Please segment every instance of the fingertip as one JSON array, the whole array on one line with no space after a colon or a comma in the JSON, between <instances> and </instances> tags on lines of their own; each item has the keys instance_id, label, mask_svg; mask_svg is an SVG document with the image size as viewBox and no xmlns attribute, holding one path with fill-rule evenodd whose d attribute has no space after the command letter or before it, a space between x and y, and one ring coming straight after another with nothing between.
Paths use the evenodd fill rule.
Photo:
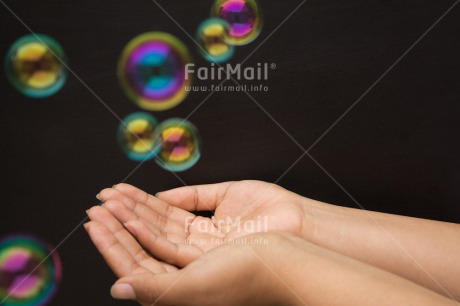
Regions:
<instances>
[{"instance_id":1,"label":"fingertip","mask_svg":"<svg viewBox=\"0 0 460 306\"><path fill-rule=\"evenodd\" d=\"M104 214L106 210L104 207L97 205L98 206L94 206L87 211L87 213L90 219L92 219L100 217Z\"/></svg>"},{"instance_id":2,"label":"fingertip","mask_svg":"<svg viewBox=\"0 0 460 306\"><path fill-rule=\"evenodd\" d=\"M177 196L177 191L181 189L183 187L178 187L180 188L169 189L171 190L166 190L159 192L158 191L155 195L155 197L164 201L168 202L167 200L172 197Z\"/></svg>"},{"instance_id":3,"label":"fingertip","mask_svg":"<svg viewBox=\"0 0 460 306\"><path fill-rule=\"evenodd\" d=\"M137 235L136 231L134 227L130 222L130 221L127 222L122 225L132 234L132 235L136 237Z\"/></svg>"},{"instance_id":4,"label":"fingertip","mask_svg":"<svg viewBox=\"0 0 460 306\"><path fill-rule=\"evenodd\" d=\"M120 183L115 185L112 188L122 192L126 190L128 190L132 188L137 188L129 184L125 183Z\"/></svg>"},{"instance_id":5,"label":"fingertip","mask_svg":"<svg viewBox=\"0 0 460 306\"><path fill-rule=\"evenodd\" d=\"M113 194L114 190L111 188L106 188L102 190L98 193L99 198L98 199L102 201L108 200L107 199Z\"/></svg>"},{"instance_id":6,"label":"fingertip","mask_svg":"<svg viewBox=\"0 0 460 306\"><path fill-rule=\"evenodd\" d=\"M111 288L111 296L116 299L129 300L135 300L136 298L136 294L133 287L129 284L125 283L115 283Z\"/></svg>"},{"instance_id":7,"label":"fingertip","mask_svg":"<svg viewBox=\"0 0 460 306\"><path fill-rule=\"evenodd\" d=\"M182 194L178 193L179 188L174 188L176 189L166 190L162 191L155 194L155 198L156 198L165 202L168 203L173 199L177 199L178 196L182 196Z\"/></svg>"},{"instance_id":8,"label":"fingertip","mask_svg":"<svg viewBox=\"0 0 460 306\"><path fill-rule=\"evenodd\" d=\"M87 216L91 219L92 219L92 216L94 212L95 206L92 207L87 210L86 211Z\"/></svg>"},{"instance_id":9,"label":"fingertip","mask_svg":"<svg viewBox=\"0 0 460 306\"><path fill-rule=\"evenodd\" d=\"M197 198L195 195L195 189L189 186L185 186L159 192L155 196L156 198L170 205L189 211L194 208L194 203L190 202Z\"/></svg>"},{"instance_id":10,"label":"fingertip","mask_svg":"<svg viewBox=\"0 0 460 306\"><path fill-rule=\"evenodd\" d=\"M136 230L142 228L143 224L141 221L137 220L130 220L123 224L130 232L133 232L133 234L136 234Z\"/></svg>"},{"instance_id":11,"label":"fingertip","mask_svg":"<svg viewBox=\"0 0 460 306\"><path fill-rule=\"evenodd\" d=\"M129 184L123 183L119 183L121 184L116 185L116 190L117 190L122 193L129 197L134 199L137 201L139 201L139 194L144 194L144 193L148 194L146 192L140 189L135 186Z\"/></svg>"},{"instance_id":12,"label":"fingertip","mask_svg":"<svg viewBox=\"0 0 460 306\"><path fill-rule=\"evenodd\" d=\"M88 223L84 223L83 226L88 233L89 231L89 229L90 225L88 225L92 222L86 222Z\"/></svg>"}]
</instances>

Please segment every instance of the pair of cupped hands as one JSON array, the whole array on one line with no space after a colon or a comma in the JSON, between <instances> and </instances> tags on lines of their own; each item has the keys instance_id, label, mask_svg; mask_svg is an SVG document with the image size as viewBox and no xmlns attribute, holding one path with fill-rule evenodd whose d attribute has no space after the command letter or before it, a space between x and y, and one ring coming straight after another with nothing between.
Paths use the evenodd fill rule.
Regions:
<instances>
[{"instance_id":1,"label":"pair of cupped hands","mask_svg":"<svg viewBox=\"0 0 460 306\"><path fill-rule=\"evenodd\" d=\"M273 184L256 181L243 181L206 185L183 187L159 193L154 196L128 184L119 184L101 191L96 197L104 204L95 206L87 211L90 221L84 225L93 242L108 264L119 279L110 290L114 298L135 300L144 305L205 305L212 304L223 305L256 304L265 299L271 303L281 298L272 287L273 269L289 250L281 246L284 240L295 240L309 225L305 211L302 207L302 197ZM212 218L196 216L193 211L215 211Z\"/></svg>"}]
</instances>

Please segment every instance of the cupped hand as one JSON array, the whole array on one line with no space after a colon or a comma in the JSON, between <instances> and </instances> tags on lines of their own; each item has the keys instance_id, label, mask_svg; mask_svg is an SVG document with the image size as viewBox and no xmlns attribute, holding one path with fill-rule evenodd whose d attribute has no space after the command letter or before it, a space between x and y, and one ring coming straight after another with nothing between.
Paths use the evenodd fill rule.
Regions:
<instances>
[{"instance_id":1,"label":"cupped hand","mask_svg":"<svg viewBox=\"0 0 460 306\"><path fill-rule=\"evenodd\" d=\"M203 255L186 267L180 270L163 273L134 273L120 278L112 288L111 293L113 298L135 300L144 305L155 305L159 302L163 305L200 305L283 305L290 294L274 271L283 265L278 262L290 254L291 250L281 248L280 241L283 245L290 246L282 241L287 239L277 234L269 234L255 234L234 240L234 244L221 246L210 251ZM273 257L273 253L280 255Z\"/></svg>"},{"instance_id":2,"label":"cupped hand","mask_svg":"<svg viewBox=\"0 0 460 306\"><path fill-rule=\"evenodd\" d=\"M199 186L183 187L163 192L153 196L133 186L126 184L119 184L111 188L105 189L99 193L98 197L104 202L103 207L109 211L137 240L143 247L147 251L163 262L180 267L187 265L206 252L233 239L253 233L275 230L291 233L297 235L308 226L312 226L303 207L303 198L276 185L257 181L241 181ZM197 216L190 212L206 210L214 211L214 217L208 218Z\"/></svg>"}]
</instances>

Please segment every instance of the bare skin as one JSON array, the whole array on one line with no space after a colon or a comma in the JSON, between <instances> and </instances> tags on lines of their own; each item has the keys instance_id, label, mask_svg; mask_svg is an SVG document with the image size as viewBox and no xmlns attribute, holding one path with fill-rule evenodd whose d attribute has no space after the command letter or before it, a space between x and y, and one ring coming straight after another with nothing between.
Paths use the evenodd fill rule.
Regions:
<instances>
[{"instance_id":1,"label":"bare skin","mask_svg":"<svg viewBox=\"0 0 460 306\"><path fill-rule=\"evenodd\" d=\"M154 197L132 186L123 184L101 191L99 198L106 204L90 209L89 215L100 237L112 231L115 237L133 246L137 243L136 251L130 250L141 261L135 273L151 272L159 273L160 266L167 272L193 263L205 253L221 245L225 241L245 236L260 229L247 227L242 230L241 224L260 221L261 217L269 219L267 230L276 230L291 234L335 252L360 261L388 271L452 298L459 298L460 291L454 279L459 273L459 264L453 260L460 253L459 232L458 225L337 207L304 198L275 185L253 181L243 181L181 188L161 193ZM120 259L113 259L116 248L104 246L102 241L98 241L98 235L89 233L96 245L118 276L128 275L121 271ZM214 220L194 216L190 211L215 210ZM240 226L216 227L220 220L239 218ZM154 255L161 262L149 257L146 252ZM125 248L123 253L130 253Z\"/></svg>"},{"instance_id":2,"label":"bare skin","mask_svg":"<svg viewBox=\"0 0 460 306\"><path fill-rule=\"evenodd\" d=\"M238 240L234 240L234 244L220 246L206 253L184 268L167 270L152 258L147 261L139 257L139 264L132 264L136 259L136 247L125 241L114 244L102 244L102 240L111 241L118 240L115 235L121 236L119 231L113 233L102 229L104 225L96 221L90 221L85 227L98 248L114 271L121 277L112 288L111 293L114 298L136 300L143 306L152 305L232 305L366 305L456 305L453 301L395 275L312 244L290 234L282 233L262 233L246 236ZM381 292L391 292L390 296Z\"/></svg>"},{"instance_id":3,"label":"bare skin","mask_svg":"<svg viewBox=\"0 0 460 306\"><path fill-rule=\"evenodd\" d=\"M195 188L189 189L179 189L168 196L168 192L159 194L155 197L127 184L120 184L113 188L106 189L100 192L99 197L104 202L104 207L108 210L145 246L147 250L157 255L161 260L180 267L187 265L205 252L220 245L223 240L238 238L254 232L244 231L244 226L216 227L220 220L226 224L228 219L233 220L238 220L242 223L251 222L257 223L263 221L260 215L269 219L267 230L278 230L300 235L304 227L303 223L305 219L301 198L297 195L275 185L257 182L237 183L230 182L213 185L204 185L197 188L198 192L194 193ZM198 217L188 211L198 211L200 210L215 210L214 219ZM201 192L206 190L210 192Z\"/></svg>"}]
</instances>

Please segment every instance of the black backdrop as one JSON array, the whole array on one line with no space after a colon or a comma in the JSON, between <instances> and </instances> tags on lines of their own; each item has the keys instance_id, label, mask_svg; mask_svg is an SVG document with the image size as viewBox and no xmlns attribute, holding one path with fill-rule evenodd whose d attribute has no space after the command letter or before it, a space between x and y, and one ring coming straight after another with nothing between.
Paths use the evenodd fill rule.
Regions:
<instances>
[{"instance_id":1,"label":"black backdrop","mask_svg":"<svg viewBox=\"0 0 460 306\"><path fill-rule=\"evenodd\" d=\"M353 196L367 209L454 222L460 222L459 154L460 42L459 37L460 7L456 7L333 129L311 151L312 156ZM248 60L248 66L260 63L277 63L265 84L270 92L252 93L253 97L306 149L411 46L452 4L453 0L426 1L360 0L339 1L317 0L307 2ZM85 216L85 210L97 203L94 197L100 189L120 181L138 164L125 158L114 140L119 121L74 77L70 76L64 88L54 96L39 100L26 98L9 85L2 70L0 75L1 175L1 234L29 231L56 246ZM4 1L34 32L51 35L64 46L71 69L121 117L139 109L125 97L118 84L115 72L121 50L131 38L146 31L159 30L174 34L188 45L198 66L206 64L190 40L153 2L147 0L129 1L24 1ZM246 179L276 181L297 159L303 152L260 108L243 93L215 93L190 119L200 130L203 141L203 157L194 168L178 175L188 184L195 184ZM51 305L114 305L123 304L109 299L109 289L114 279L81 227L58 249L64 265L64 279ZM340 205L356 207L349 198L309 157L305 157L279 181L280 185L306 196ZM261 37L251 44L239 48L231 63L240 62L289 15L301 1L260 1L266 22ZM199 23L208 16L212 1L176 1L159 2L187 31L193 33ZM160 168L153 162L148 162L137 170L127 181L152 193L183 185L176 177ZM0 56L4 57L12 41L29 32L4 6L0 4ZM192 93L185 102L173 109L154 114L159 120L187 116L208 93Z\"/></svg>"}]
</instances>

